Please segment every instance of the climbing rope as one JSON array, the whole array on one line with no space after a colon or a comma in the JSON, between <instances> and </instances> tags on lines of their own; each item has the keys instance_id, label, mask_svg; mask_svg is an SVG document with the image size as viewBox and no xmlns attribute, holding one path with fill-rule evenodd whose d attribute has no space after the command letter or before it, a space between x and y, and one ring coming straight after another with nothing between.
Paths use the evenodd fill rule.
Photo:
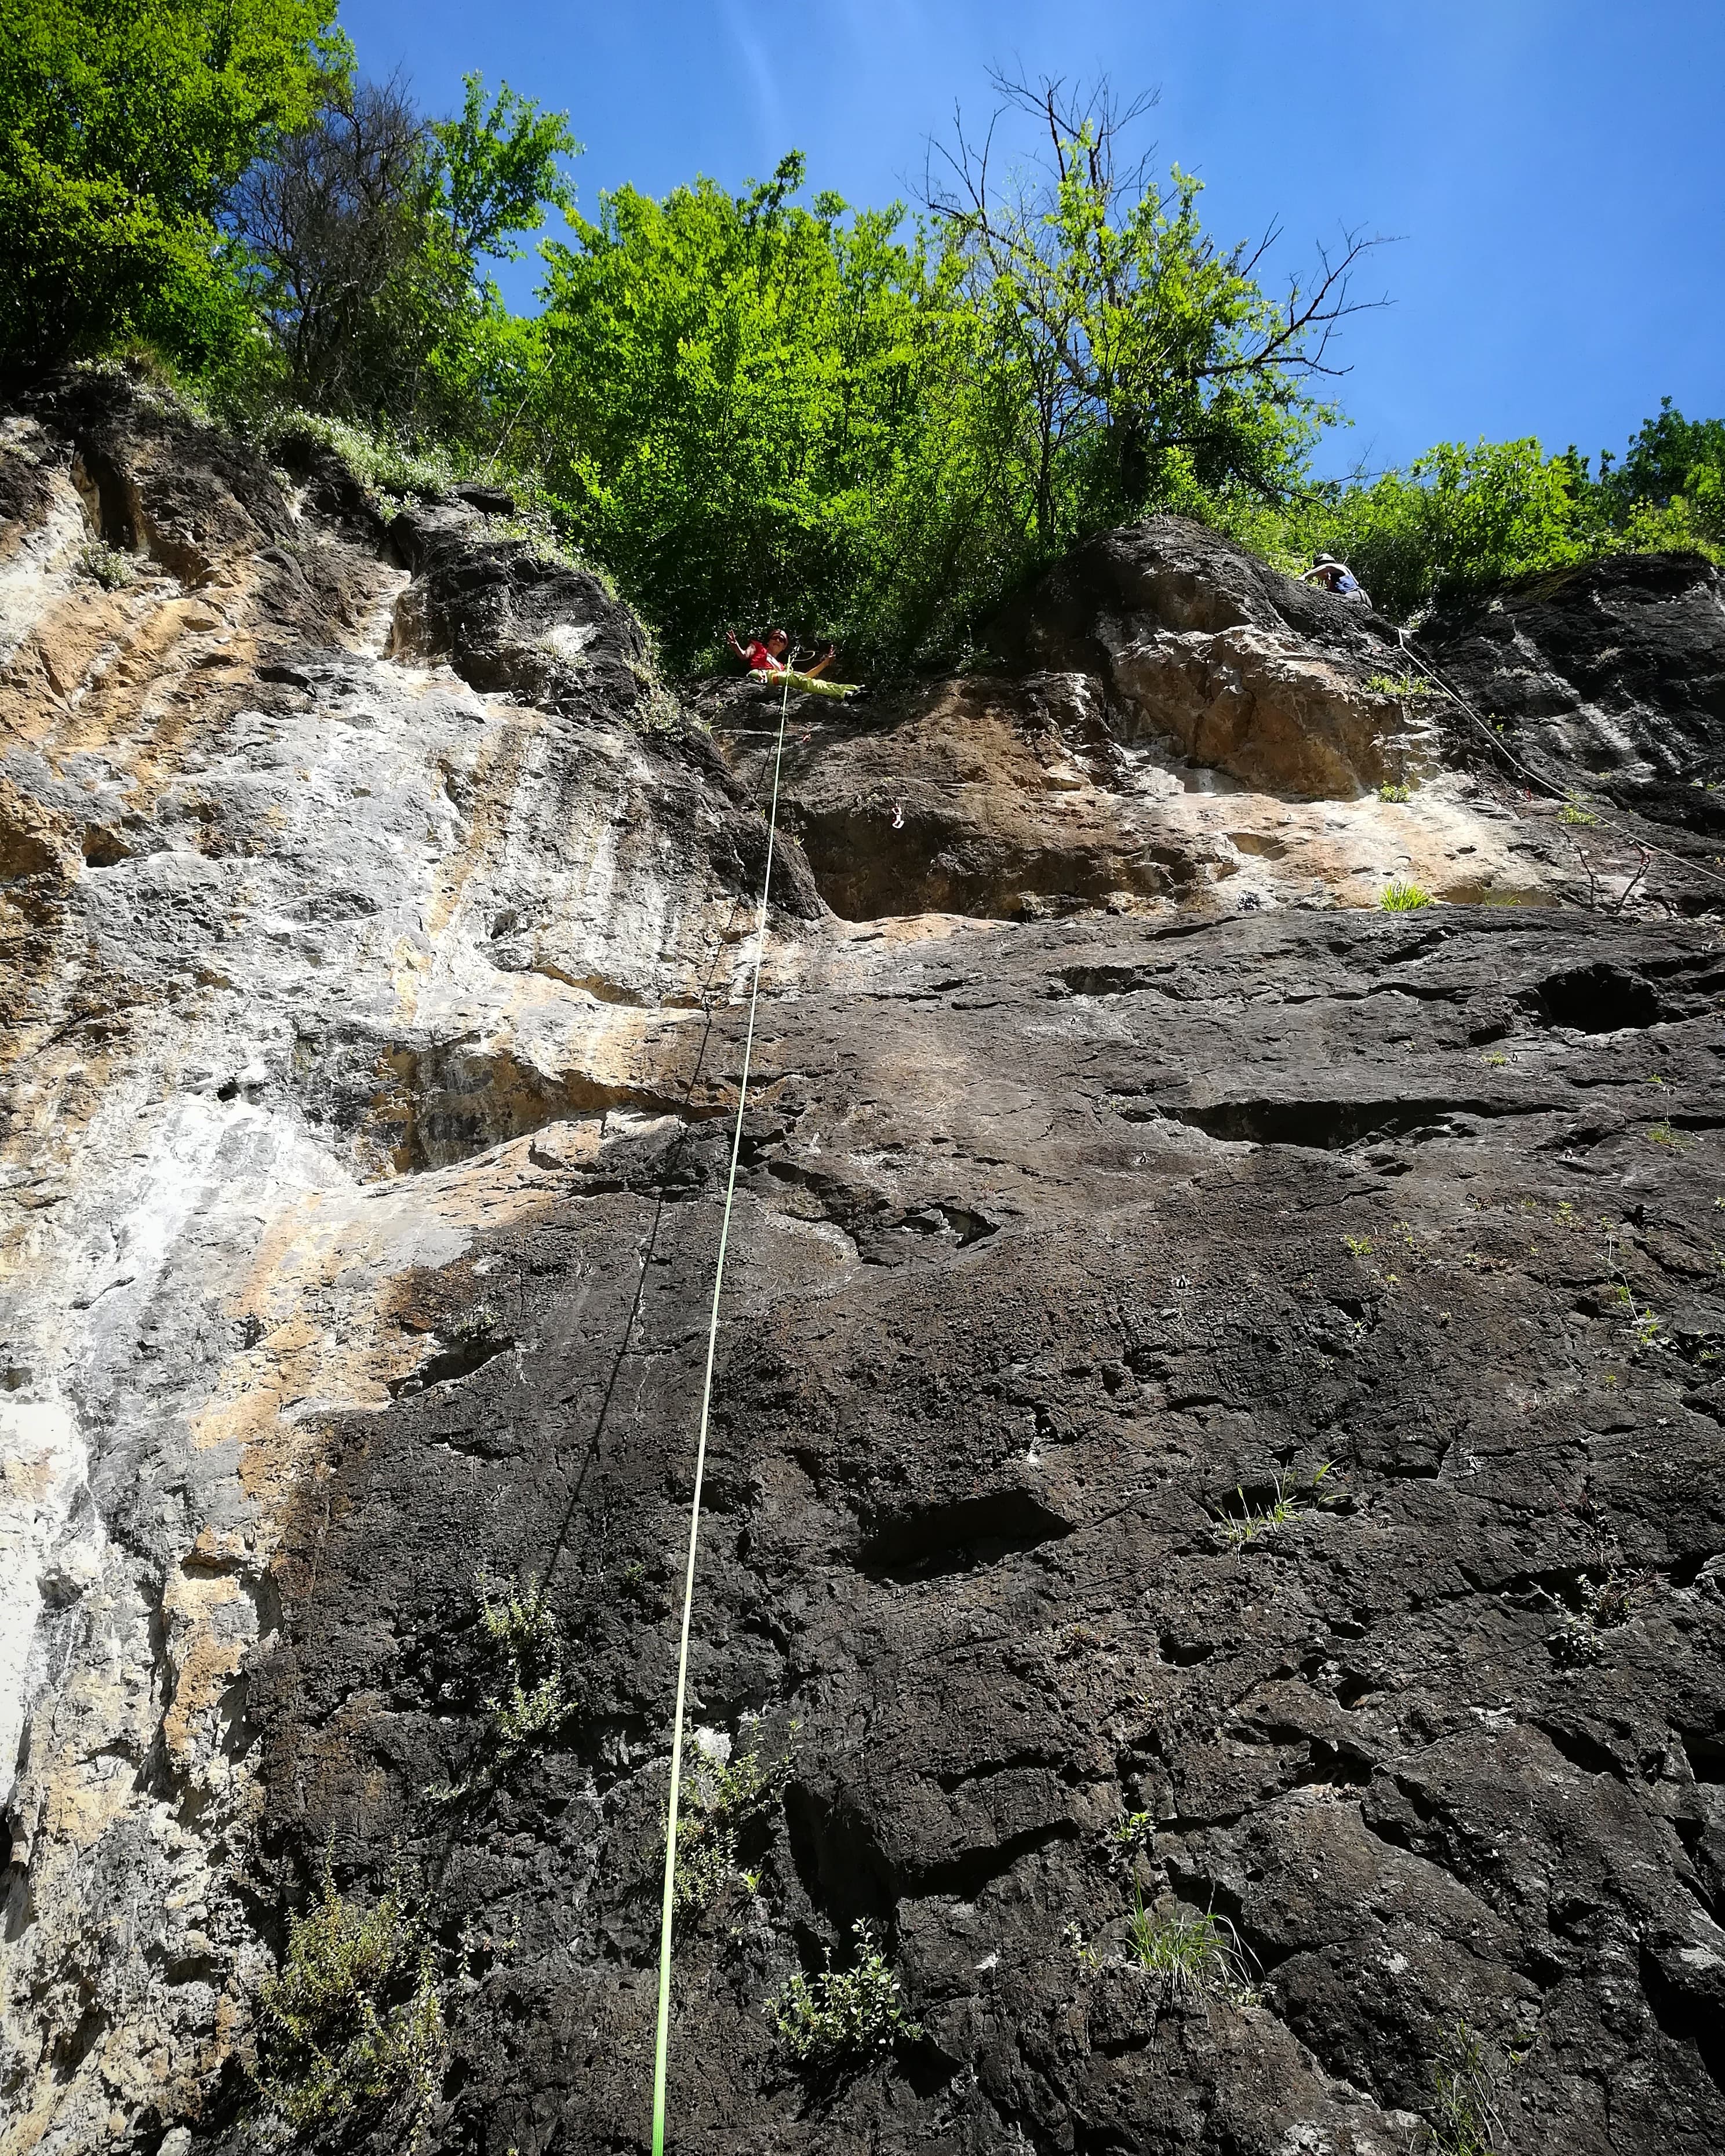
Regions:
<instances>
[{"instance_id":1,"label":"climbing rope","mask_svg":"<svg viewBox=\"0 0 1725 2156\"><path fill-rule=\"evenodd\" d=\"M1405 656L1470 721L1497 756L1546 797L1555 799L1568 798L1567 789L1520 762L1491 728L1413 644L1405 629L1398 629L1398 640ZM1619 824L1594 816L1601 833L1636 847L1644 855L1671 861L1708 882L1725 883L1724 878L1686 855L1625 831Z\"/></svg>"},{"instance_id":2,"label":"climbing rope","mask_svg":"<svg viewBox=\"0 0 1725 2156\"><path fill-rule=\"evenodd\" d=\"M764 950L782 758L791 682L786 679L773 765L766 864L737 1111L715 1273L697 1442L675 1691L662 1905L652 2130L652 2156L664 2156L677 1823L689 1647L704 1474L721 1291L743 1125Z\"/></svg>"}]
</instances>

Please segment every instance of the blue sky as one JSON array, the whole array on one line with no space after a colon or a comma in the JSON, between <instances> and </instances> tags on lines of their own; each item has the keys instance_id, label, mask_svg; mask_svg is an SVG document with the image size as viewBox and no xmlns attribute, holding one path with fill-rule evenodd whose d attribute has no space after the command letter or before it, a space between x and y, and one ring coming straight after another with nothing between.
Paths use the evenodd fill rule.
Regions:
<instances>
[{"instance_id":1,"label":"blue sky","mask_svg":"<svg viewBox=\"0 0 1725 2156\"><path fill-rule=\"evenodd\" d=\"M624 180L657 194L701 172L738 189L793 146L809 153L810 183L871 204L915 191L929 136L947 128L956 99L969 120L987 118L990 62L1082 77L1106 69L1121 90L1160 89L1144 138L1207 182L1206 222L1226 242L1281 222L1289 269L1348 227L1396 237L1368 266L1358 290L1394 302L1349 326L1339 395L1355 424L1325 446L1327 469L1405 461L1436 439L1538 434L1548 446L1617 449L1665 393L1691 417L1725 416L1725 167L1718 119L1725 69L1725 0L1663 0L1634 7L1586 0L1358 0L1326 6L1245 0L495 0L481 9L445 0L347 0L341 17L368 74L402 69L428 109L449 109L469 68L567 112L587 150L573 170L583 208ZM507 280L518 305L530 302L533 264Z\"/></svg>"}]
</instances>

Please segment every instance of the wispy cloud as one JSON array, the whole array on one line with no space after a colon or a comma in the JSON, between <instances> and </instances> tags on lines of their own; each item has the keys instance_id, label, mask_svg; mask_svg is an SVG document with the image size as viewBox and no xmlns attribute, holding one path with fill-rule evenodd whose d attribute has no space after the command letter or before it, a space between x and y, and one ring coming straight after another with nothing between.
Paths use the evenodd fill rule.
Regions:
<instances>
[{"instance_id":1,"label":"wispy cloud","mask_svg":"<svg viewBox=\"0 0 1725 2156\"><path fill-rule=\"evenodd\" d=\"M769 44L763 35L760 18L766 10L748 5L748 0L725 0L721 12L726 28L737 49L748 86L758 147L771 164L790 146L788 116Z\"/></svg>"}]
</instances>

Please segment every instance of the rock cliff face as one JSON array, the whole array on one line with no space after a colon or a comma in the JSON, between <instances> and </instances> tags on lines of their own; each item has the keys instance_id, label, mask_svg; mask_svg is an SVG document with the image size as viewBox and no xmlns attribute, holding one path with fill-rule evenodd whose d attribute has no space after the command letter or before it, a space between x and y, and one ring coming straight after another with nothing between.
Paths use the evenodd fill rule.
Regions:
<instances>
[{"instance_id":1,"label":"rock cliff face","mask_svg":"<svg viewBox=\"0 0 1725 2156\"><path fill-rule=\"evenodd\" d=\"M1428 651L1485 723L1406 694L1394 633L1178 524L1157 521L1096 542L999 626L999 671L794 713L720 1359L692 1669L697 1772L672 2041L673 2143L684 2151L1407 2152L1711 2152L1725 2144L1725 1235L1717 798L1725 616L1713 573L1661 561L1592 571L1435 625ZM327 2149L608 2152L644 2144L668 1725L701 1358L740 1056L776 703L746 684L674 696L627 609L468 500L382 510L309 441L266 463L122 382L84 376L4 423L0 850L7 1013L0 1474L0 1787L8 1821L0 2149L209 2152L267 2144L259 1992L326 1880L354 1912L403 1893L439 2004L418 2076L356 2076L295 2142ZM916 2027L886 2052L799 2065L768 2010L793 1973L847 1965L868 1921ZM1376 906L1393 875L1450 901L1402 916Z\"/></svg>"}]
</instances>

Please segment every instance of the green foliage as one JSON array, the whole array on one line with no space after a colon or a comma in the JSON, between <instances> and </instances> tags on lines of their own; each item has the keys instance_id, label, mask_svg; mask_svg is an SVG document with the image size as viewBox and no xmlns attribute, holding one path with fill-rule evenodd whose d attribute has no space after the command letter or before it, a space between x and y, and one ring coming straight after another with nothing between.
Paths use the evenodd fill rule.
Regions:
<instances>
[{"instance_id":1,"label":"green foliage","mask_svg":"<svg viewBox=\"0 0 1725 2156\"><path fill-rule=\"evenodd\" d=\"M567 115L542 114L534 100L521 97L505 83L487 109L481 76L476 72L464 76L465 105L459 118L432 124L429 132L437 146L427 165L431 187L450 242L469 267L480 256L516 260L525 251L515 244L515 235L542 228L547 207L572 211L575 195L559 168L559 159L580 154L581 147L567 128Z\"/></svg>"},{"instance_id":2,"label":"green foliage","mask_svg":"<svg viewBox=\"0 0 1725 2156\"><path fill-rule=\"evenodd\" d=\"M321 1899L290 1920L287 1949L280 1970L260 1987L259 2086L269 2105L290 2128L302 2133L343 2118L362 2103L385 2104L408 2131L407 2148L417 2148L448 2056L434 1951L424 1938L421 1920L399 1874L372 1907L360 1909L338 1893L326 1863Z\"/></svg>"},{"instance_id":3,"label":"green foliage","mask_svg":"<svg viewBox=\"0 0 1725 2156\"><path fill-rule=\"evenodd\" d=\"M1124 1815L1110 1830L1110 1838L1117 1852L1128 1857L1151 1846L1154 1835L1154 1821L1150 1812L1141 1810Z\"/></svg>"},{"instance_id":4,"label":"green foliage","mask_svg":"<svg viewBox=\"0 0 1725 2156\"><path fill-rule=\"evenodd\" d=\"M1119 109L1103 83L1087 97L1047 78L1036 85L996 73L1003 113L1023 113L1052 146L1003 175L990 170L990 147L958 138L942 155L950 184L932 205L964 269L964 292L983 326L994 450L1040 557L1051 559L1081 536L1159 506L1183 507L1239 493L1279 501L1298 478L1305 451L1331 412L1307 393L1329 329L1345 311L1346 271L1362 250L1357 244L1306 294L1296 285L1284 305L1271 300L1255 276L1262 250L1219 249L1204 230L1196 208L1203 184L1174 166L1165 186L1149 182L1146 162L1120 164L1124 136L1148 101Z\"/></svg>"},{"instance_id":5,"label":"green foliage","mask_svg":"<svg viewBox=\"0 0 1725 2156\"><path fill-rule=\"evenodd\" d=\"M1432 2156L1499 2156L1502 2148L1502 2128L1494 2107L1495 2079L1479 2040L1465 2020L1458 2020L1447 2035L1445 2054L1432 2068L1435 2107L1430 2130Z\"/></svg>"},{"instance_id":6,"label":"green foliage","mask_svg":"<svg viewBox=\"0 0 1725 2156\"><path fill-rule=\"evenodd\" d=\"M906 2017L897 1979L880 1950L869 1922L860 1919L853 1928L857 1959L852 1969L834 1971L829 1948L824 1969L811 1980L798 1972L772 2003L775 2028L793 2056L801 2064L824 2066L857 2063L890 2051L900 2039L920 2039L921 2027Z\"/></svg>"},{"instance_id":7,"label":"green foliage","mask_svg":"<svg viewBox=\"0 0 1725 2156\"><path fill-rule=\"evenodd\" d=\"M321 80L346 64L346 43L332 32L333 0L0 0L0 375L11 377L141 332L195 364L212 364L246 343L252 332L243 293L215 220L228 192L280 131L300 125L311 113Z\"/></svg>"},{"instance_id":8,"label":"green foliage","mask_svg":"<svg viewBox=\"0 0 1725 2156\"><path fill-rule=\"evenodd\" d=\"M1645 424L1620 465L1602 452L1598 479L1574 448L1548 457L1538 440L1440 444L1404 470L1390 470L1372 483L1322 485L1287 506L1222 521L1286 568L1301 568L1316 552L1329 552L1349 562L1381 611L1405 620L1434 603L1481 593L1514 578L1558 570L1614 553L1667 550L1700 552L1718 558L1725 547L1725 421L1688 422L1665 400L1659 417ZM1388 693L1412 693L1384 680L1370 685Z\"/></svg>"},{"instance_id":9,"label":"green foliage","mask_svg":"<svg viewBox=\"0 0 1725 2156\"><path fill-rule=\"evenodd\" d=\"M573 245L549 244L543 376L522 423L583 546L612 564L626 593L659 621L675 664L717 653L723 628L787 617L802 634L837 634L878 653L886 622L913 636L918 625L905 612L914 587L931 610L947 610L982 570L950 551L931 563L931 510L959 516L973 489L963 442L944 444L934 421L956 366L964 326L954 304L952 270L919 237L901 240L899 208L847 218L837 196L794 207L803 160L789 156L770 182L735 198L705 179L657 203L626 187L603 198L598 223L575 218Z\"/></svg>"},{"instance_id":10,"label":"green foliage","mask_svg":"<svg viewBox=\"0 0 1725 2156\"><path fill-rule=\"evenodd\" d=\"M578 218L562 162L578 150L564 116L469 74L459 113L428 121L397 86L358 83L330 0L0 0L0 377L142 338L233 417L278 429L294 408L351 425L357 452L390 492L497 472L655 624L672 667L716 664L724 629L785 621L798 641L839 640L849 677L973 660L1000 603L1089 533L1158 509L1191 513L1293 569L1322 549L1349 560L1381 609L1406 619L1437 600L1629 548L1725 550L1725 420L1688 421L1666 400L1618 459L1546 454L1538 440L1445 444L1368 483L1312 485L1307 459L1333 411L1317 394L1359 245L1271 299L1260 252L1219 245L1202 224L1199 183L1176 167L1162 180L1119 155L1139 105L996 77L1004 118L1029 121L1030 151L1002 172L959 129L919 218L803 191L800 153L737 197L702 178L656 201L625 185ZM489 272L559 211L569 238L546 244L542 314L511 315ZM1373 677L1373 690L1406 700L1430 691L1415 675Z\"/></svg>"},{"instance_id":11,"label":"green foliage","mask_svg":"<svg viewBox=\"0 0 1725 2156\"><path fill-rule=\"evenodd\" d=\"M1291 1523L1303 1507L1325 1507L1332 1504L1340 1493L1340 1485L1331 1481L1333 1463L1325 1462L1316 1471L1309 1484L1303 1486L1277 1475L1274 1483L1274 1496L1269 1505L1255 1508L1245 1497L1243 1487L1236 1487L1237 1513L1224 1512L1215 1525L1227 1547L1236 1551ZM1371 1249L1369 1241L1355 1247L1357 1255Z\"/></svg>"},{"instance_id":12,"label":"green foliage","mask_svg":"<svg viewBox=\"0 0 1725 2156\"><path fill-rule=\"evenodd\" d=\"M1725 547L1725 420L1689 422L1673 408L1669 397L1662 398L1659 415L1644 423L1620 465L1607 453L1601 455L1600 487L1619 528L1634 531L1639 523L1686 525L1711 547Z\"/></svg>"},{"instance_id":13,"label":"green foliage","mask_svg":"<svg viewBox=\"0 0 1725 2156\"><path fill-rule=\"evenodd\" d=\"M505 85L489 105L480 77L469 74L460 116L427 124L398 85L335 81L310 125L285 137L234 195L232 223L244 251L250 293L269 331L283 395L315 410L457 436L490 424L496 360L523 342L480 263L519 256L516 235L540 228L547 208L573 203L558 161L578 149L562 116L544 115Z\"/></svg>"},{"instance_id":14,"label":"green foliage","mask_svg":"<svg viewBox=\"0 0 1725 2156\"><path fill-rule=\"evenodd\" d=\"M1417 910L1434 903L1430 894L1413 881L1395 879L1387 885L1380 896L1380 906L1384 911L1395 912Z\"/></svg>"},{"instance_id":15,"label":"green foliage","mask_svg":"<svg viewBox=\"0 0 1725 2156\"><path fill-rule=\"evenodd\" d=\"M490 1720L488 1733L498 1770L505 1771L521 1751L548 1743L574 1710L566 1691L562 1639L544 1589L534 1577L523 1584L495 1582L482 1567L475 1579L481 1629L501 1679L498 1690L485 1699Z\"/></svg>"},{"instance_id":16,"label":"green foliage","mask_svg":"<svg viewBox=\"0 0 1725 2156\"><path fill-rule=\"evenodd\" d=\"M790 1767L789 1752L764 1763L752 1748L724 1766L701 1755L685 1776L679 1799L674 1907L680 1917L696 1917L714 1904L735 1880L753 1890L758 1875L743 1871L739 1865L739 1836L744 1827L766 1813L783 1788Z\"/></svg>"},{"instance_id":17,"label":"green foliage","mask_svg":"<svg viewBox=\"0 0 1725 2156\"><path fill-rule=\"evenodd\" d=\"M1375 674L1368 678L1367 687L1373 692L1404 701L1423 698L1436 693L1434 685L1424 676L1409 671L1401 675Z\"/></svg>"},{"instance_id":18,"label":"green foliage","mask_svg":"<svg viewBox=\"0 0 1725 2156\"><path fill-rule=\"evenodd\" d=\"M1411 788L1405 783L1386 783L1380 785L1378 791L1379 799L1386 803L1395 804L1406 804L1411 798Z\"/></svg>"},{"instance_id":19,"label":"green foliage","mask_svg":"<svg viewBox=\"0 0 1725 2156\"><path fill-rule=\"evenodd\" d=\"M108 591L121 589L136 579L136 568L133 557L122 550L117 550L98 541L90 541L80 549L76 561L79 572Z\"/></svg>"},{"instance_id":20,"label":"green foliage","mask_svg":"<svg viewBox=\"0 0 1725 2156\"><path fill-rule=\"evenodd\" d=\"M1137 1897L1127 1937L1131 1962L1157 1979L1168 1995L1191 1999L1220 1998L1237 2006L1252 2004L1255 1997L1237 1933L1226 1918L1178 1907L1163 1916L1147 1911Z\"/></svg>"},{"instance_id":21,"label":"green foliage","mask_svg":"<svg viewBox=\"0 0 1725 2156\"><path fill-rule=\"evenodd\" d=\"M1122 120L1102 103L1052 111L1054 164L1009 196L958 191L910 225L901 205L853 213L830 192L798 206L804 160L788 155L769 182L734 198L706 179L655 202L626 187L602 198L598 222L574 219L574 244L549 245L542 377L526 379L516 443L542 465L583 547L613 564L627 593L660 623L674 665L704 663L716 654L723 627L785 620L799 636L841 639L849 673L967 656L988 614L1010 590L1086 533L1155 506L1200 508L1219 492L1273 493L1293 483L1322 412L1304 393L1325 300L1296 303L1294 330L1255 283L1251 258L1217 249L1198 219L1198 183L1177 171L1165 189L1114 169L1112 144Z\"/></svg>"},{"instance_id":22,"label":"green foliage","mask_svg":"<svg viewBox=\"0 0 1725 2156\"><path fill-rule=\"evenodd\" d=\"M441 493L471 474L471 459L435 439L407 442L388 424L370 427L294 408L279 406L257 415L245 430L267 454L279 457L286 444L316 442L336 451L362 485L382 497L386 506Z\"/></svg>"}]
</instances>

